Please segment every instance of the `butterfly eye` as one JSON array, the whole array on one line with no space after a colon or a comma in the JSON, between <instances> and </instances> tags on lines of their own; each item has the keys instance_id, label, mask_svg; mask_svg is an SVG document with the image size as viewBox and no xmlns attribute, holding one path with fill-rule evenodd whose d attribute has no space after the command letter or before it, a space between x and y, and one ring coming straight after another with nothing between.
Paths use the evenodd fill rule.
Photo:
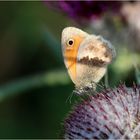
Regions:
<instances>
[{"instance_id":1,"label":"butterfly eye","mask_svg":"<svg viewBox=\"0 0 140 140\"><path fill-rule=\"evenodd\" d=\"M74 40L72 39L70 39L67 41L67 45L70 47L72 47L74 43Z\"/></svg>"}]
</instances>

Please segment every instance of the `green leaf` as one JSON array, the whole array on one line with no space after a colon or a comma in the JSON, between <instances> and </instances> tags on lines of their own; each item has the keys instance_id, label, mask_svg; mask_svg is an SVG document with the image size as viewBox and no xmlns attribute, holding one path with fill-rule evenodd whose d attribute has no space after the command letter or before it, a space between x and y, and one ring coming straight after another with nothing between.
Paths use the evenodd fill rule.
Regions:
<instances>
[{"instance_id":1,"label":"green leaf","mask_svg":"<svg viewBox=\"0 0 140 140\"><path fill-rule=\"evenodd\" d=\"M23 91L26 91L33 88L37 88L43 86L52 86L61 85L65 85L69 84L70 80L66 72L62 70L54 70L43 74L27 77L26 78L15 81L0 87L0 101L2 101L7 98L13 96L23 93Z\"/></svg>"}]
</instances>

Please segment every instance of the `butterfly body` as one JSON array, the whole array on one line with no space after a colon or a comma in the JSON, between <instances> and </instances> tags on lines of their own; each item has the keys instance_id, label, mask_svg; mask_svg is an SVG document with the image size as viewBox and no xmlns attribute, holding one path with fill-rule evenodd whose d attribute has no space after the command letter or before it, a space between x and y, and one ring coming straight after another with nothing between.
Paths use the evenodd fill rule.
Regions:
<instances>
[{"instance_id":1,"label":"butterfly body","mask_svg":"<svg viewBox=\"0 0 140 140\"><path fill-rule=\"evenodd\" d=\"M68 70L68 72L72 80L76 86L77 87L84 87L88 85L92 82L93 82L97 83L104 75L106 71L108 64L110 64L112 60L115 56L115 50L109 42L105 40L100 36L91 35L77 28L73 27L68 27L64 29L62 33L62 50L65 64Z\"/></svg>"}]
</instances>

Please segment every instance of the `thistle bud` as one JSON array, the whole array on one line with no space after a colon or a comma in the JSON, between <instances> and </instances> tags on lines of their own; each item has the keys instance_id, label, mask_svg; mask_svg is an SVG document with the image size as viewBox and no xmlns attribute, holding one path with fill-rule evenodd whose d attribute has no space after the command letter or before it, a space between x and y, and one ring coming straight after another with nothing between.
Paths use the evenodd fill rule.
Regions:
<instances>
[{"instance_id":1,"label":"thistle bud","mask_svg":"<svg viewBox=\"0 0 140 140\"><path fill-rule=\"evenodd\" d=\"M118 88L105 90L98 94L89 96L89 98L83 101L74 107L73 111L70 113L64 123L64 138L69 139L140 139L140 87L133 86L132 88L128 88L124 85L120 85Z\"/></svg>"}]
</instances>

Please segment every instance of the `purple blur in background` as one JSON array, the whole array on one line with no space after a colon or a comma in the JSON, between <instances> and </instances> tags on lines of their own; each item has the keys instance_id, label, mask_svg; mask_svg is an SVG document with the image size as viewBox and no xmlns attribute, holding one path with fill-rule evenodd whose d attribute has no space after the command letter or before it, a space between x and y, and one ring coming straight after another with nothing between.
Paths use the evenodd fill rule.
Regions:
<instances>
[{"instance_id":1,"label":"purple blur in background","mask_svg":"<svg viewBox=\"0 0 140 140\"><path fill-rule=\"evenodd\" d=\"M76 21L79 22L93 20L95 20L99 18L105 14L107 12L113 12L114 14L118 14L122 3L121 1L57 1L53 2L49 1L45 1L45 3L48 7L53 8L57 10L61 11L65 13L70 17Z\"/></svg>"}]
</instances>

